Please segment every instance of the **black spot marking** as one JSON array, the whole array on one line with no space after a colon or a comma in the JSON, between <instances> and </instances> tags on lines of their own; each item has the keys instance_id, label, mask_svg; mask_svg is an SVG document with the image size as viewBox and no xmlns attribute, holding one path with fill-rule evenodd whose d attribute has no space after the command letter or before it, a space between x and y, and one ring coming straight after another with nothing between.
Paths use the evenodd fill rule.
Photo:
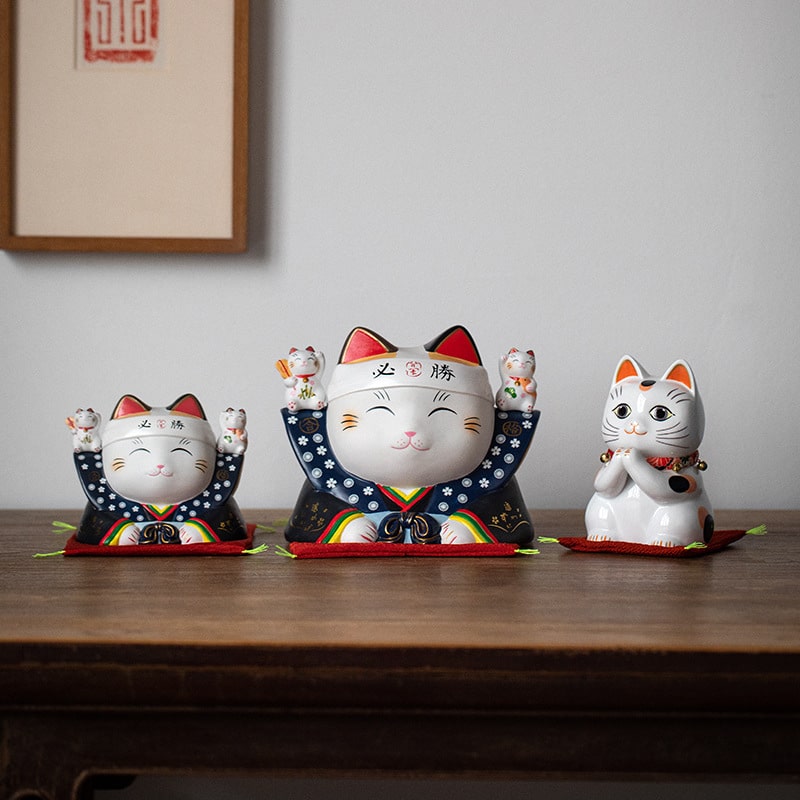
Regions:
<instances>
[{"instance_id":1,"label":"black spot marking","mask_svg":"<svg viewBox=\"0 0 800 800\"><path fill-rule=\"evenodd\" d=\"M685 477L679 475L675 475L669 478L669 484L671 489L675 492L680 494L688 491L691 486L691 482Z\"/></svg>"},{"instance_id":2,"label":"black spot marking","mask_svg":"<svg viewBox=\"0 0 800 800\"><path fill-rule=\"evenodd\" d=\"M703 531L704 541L706 544L710 542L714 532L714 520L713 516L709 514L706 517L704 521Z\"/></svg>"},{"instance_id":3,"label":"black spot marking","mask_svg":"<svg viewBox=\"0 0 800 800\"><path fill-rule=\"evenodd\" d=\"M651 379L646 380L642 381L640 385L643 387L650 387L654 385L655 385L656 381Z\"/></svg>"}]
</instances>

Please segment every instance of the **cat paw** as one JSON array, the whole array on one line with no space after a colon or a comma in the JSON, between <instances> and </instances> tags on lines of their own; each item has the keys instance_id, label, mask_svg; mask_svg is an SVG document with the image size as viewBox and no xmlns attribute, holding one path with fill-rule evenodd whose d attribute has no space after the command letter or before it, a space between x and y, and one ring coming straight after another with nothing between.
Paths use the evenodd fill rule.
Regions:
<instances>
[{"instance_id":1,"label":"cat paw","mask_svg":"<svg viewBox=\"0 0 800 800\"><path fill-rule=\"evenodd\" d=\"M650 544L652 546L669 548L679 546L680 543L674 541L669 539L656 539L658 540L651 541Z\"/></svg>"},{"instance_id":2,"label":"cat paw","mask_svg":"<svg viewBox=\"0 0 800 800\"><path fill-rule=\"evenodd\" d=\"M200 531L194 528L187 528L185 525L180 531L179 535L181 542L183 545L203 542L203 537Z\"/></svg>"},{"instance_id":3,"label":"cat paw","mask_svg":"<svg viewBox=\"0 0 800 800\"><path fill-rule=\"evenodd\" d=\"M117 543L120 546L138 545L140 542L141 531L135 526L131 525L123 531Z\"/></svg>"},{"instance_id":4,"label":"cat paw","mask_svg":"<svg viewBox=\"0 0 800 800\"><path fill-rule=\"evenodd\" d=\"M442 544L454 545L459 544L475 544L475 538L470 530L462 523L452 520L448 520L442 524L440 532L440 540Z\"/></svg>"},{"instance_id":5,"label":"cat paw","mask_svg":"<svg viewBox=\"0 0 800 800\"><path fill-rule=\"evenodd\" d=\"M358 517L350 522L345 528L340 537L340 541L344 543L371 543L376 541L378 537L378 532L374 523L365 517Z\"/></svg>"},{"instance_id":6,"label":"cat paw","mask_svg":"<svg viewBox=\"0 0 800 800\"><path fill-rule=\"evenodd\" d=\"M607 533L591 533L587 535L587 540L592 541L603 542L612 541L611 535Z\"/></svg>"}]
</instances>

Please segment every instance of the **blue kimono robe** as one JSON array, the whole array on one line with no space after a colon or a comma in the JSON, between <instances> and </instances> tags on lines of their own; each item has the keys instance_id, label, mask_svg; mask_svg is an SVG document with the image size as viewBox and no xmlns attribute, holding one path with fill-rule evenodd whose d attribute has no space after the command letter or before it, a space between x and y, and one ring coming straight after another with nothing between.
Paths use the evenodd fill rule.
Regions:
<instances>
[{"instance_id":1,"label":"blue kimono robe","mask_svg":"<svg viewBox=\"0 0 800 800\"><path fill-rule=\"evenodd\" d=\"M286 407L282 411L287 432L296 455L307 476L285 531L287 541L336 542L353 516L365 515L374 521L382 542L439 543L441 524L450 517L466 525L477 542L507 542L525 545L533 539L534 529L514 475L531 442L540 414L496 410L492 442L481 464L471 473L455 480L415 490L409 494L364 480L345 471L332 451L326 429L326 410L290 412Z\"/></svg>"},{"instance_id":2,"label":"blue kimono robe","mask_svg":"<svg viewBox=\"0 0 800 800\"><path fill-rule=\"evenodd\" d=\"M245 522L232 495L238 483L244 456L216 453L215 470L206 489L194 498L178 504L163 507L145 504L119 496L109 487L104 471L102 453L79 452L74 454L75 467L88 501L75 538L85 544L116 545L127 528L134 525L141 529L140 544L180 544L179 530L185 525L197 529L206 543L244 539L247 535Z\"/></svg>"}]
</instances>

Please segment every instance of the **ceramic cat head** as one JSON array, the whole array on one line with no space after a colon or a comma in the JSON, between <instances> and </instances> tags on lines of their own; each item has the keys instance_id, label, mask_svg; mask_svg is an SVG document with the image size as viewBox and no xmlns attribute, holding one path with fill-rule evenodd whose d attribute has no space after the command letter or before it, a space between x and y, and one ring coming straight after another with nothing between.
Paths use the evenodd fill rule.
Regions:
<instances>
[{"instance_id":1,"label":"ceramic cat head","mask_svg":"<svg viewBox=\"0 0 800 800\"><path fill-rule=\"evenodd\" d=\"M355 475L378 484L397 487L429 486L466 475L480 464L491 443L494 417L493 392L473 339L466 329L457 325L427 344L416 347L398 347L366 328L356 328L348 336L328 386L328 432L334 452L344 468Z\"/></svg>"},{"instance_id":2,"label":"ceramic cat head","mask_svg":"<svg viewBox=\"0 0 800 800\"><path fill-rule=\"evenodd\" d=\"M632 448L649 457L674 457L687 456L697 450L703 437L705 420L703 407L692 368L683 360L675 361L659 379L648 374L636 360L625 355L618 364L604 410L602 426L602 435L609 449Z\"/></svg>"},{"instance_id":3,"label":"ceramic cat head","mask_svg":"<svg viewBox=\"0 0 800 800\"><path fill-rule=\"evenodd\" d=\"M209 483L215 467L216 438L199 402L194 395L186 394L167 407L151 407L132 395L125 395L119 401L103 432L103 456L107 481L112 491L137 502L161 506L176 504L197 496Z\"/></svg>"}]
</instances>

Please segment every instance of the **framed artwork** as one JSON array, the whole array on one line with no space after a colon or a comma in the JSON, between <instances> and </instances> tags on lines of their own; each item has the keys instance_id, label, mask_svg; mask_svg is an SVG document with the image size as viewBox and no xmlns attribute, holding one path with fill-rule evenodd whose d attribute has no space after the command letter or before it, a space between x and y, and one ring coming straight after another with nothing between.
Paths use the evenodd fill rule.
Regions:
<instances>
[{"instance_id":1,"label":"framed artwork","mask_svg":"<svg viewBox=\"0 0 800 800\"><path fill-rule=\"evenodd\" d=\"M27 0L0 0L0 248L9 250L237 253L247 249L248 0L61 0L44 4Z\"/></svg>"}]
</instances>

